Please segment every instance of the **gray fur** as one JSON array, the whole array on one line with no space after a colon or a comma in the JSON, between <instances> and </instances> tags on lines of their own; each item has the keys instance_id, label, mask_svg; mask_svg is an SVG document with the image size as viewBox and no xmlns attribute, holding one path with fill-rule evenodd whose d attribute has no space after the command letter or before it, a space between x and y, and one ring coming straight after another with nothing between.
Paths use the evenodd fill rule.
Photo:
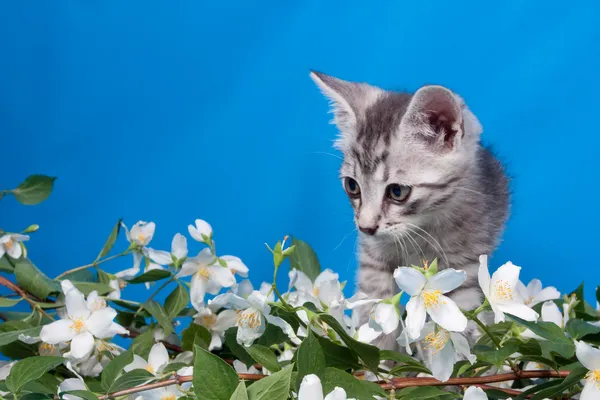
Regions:
<instances>
[{"instance_id":1,"label":"gray fur","mask_svg":"<svg viewBox=\"0 0 600 400\"><path fill-rule=\"evenodd\" d=\"M344 158L340 173L342 178L351 177L359 184L361 191L359 198L350 198L357 227L377 228L375 235L359 234L359 254L358 289L373 298L388 298L398 291L391 273L399 266L417 265L437 257L441 268L450 267L467 271L468 279L463 286L450 294L461 308L470 309L481 304L482 296L477 283L478 255L492 253L498 244L509 212L508 180L500 163L480 142L481 125L458 95L440 86L424 86L413 94L392 92L362 83L347 82L314 71L311 76L332 103L335 121L340 131L335 146L342 151ZM407 201L401 204L391 201L386 195L386 187L391 184L410 186L412 191ZM391 335L378 344L385 348L395 348L395 336Z\"/></svg>"}]
</instances>

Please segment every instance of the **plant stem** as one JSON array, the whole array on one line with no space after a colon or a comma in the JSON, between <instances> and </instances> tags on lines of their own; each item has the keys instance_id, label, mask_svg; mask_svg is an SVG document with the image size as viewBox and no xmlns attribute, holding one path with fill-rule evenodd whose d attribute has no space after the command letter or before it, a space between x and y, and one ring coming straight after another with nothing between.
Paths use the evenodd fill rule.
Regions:
<instances>
[{"instance_id":1,"label":"plant stem","mask_svg":"<svg viewBox=\"0 0 600 400\"><path fill-rule=\"evenodd\" d=\"M35 301L31 299L29 294L24 290L18 286L11 282L5 278L0 276L0 285L8 288L16 293L21 296L22 299L29 303L32 309L36 310L49 319L49 320L54 321L55 319L41 308Z\"/></svg>"},{"instance_id":2,"label":"plant stem","mask_svg":"<svg viewBox=\"0 0 600 400\"><path fill-rule=\"evenodd\" d=\"M146 301L147 302L151 301L154 297L160 293L164 288L168 286L171 282L175 281L175 277L172 275L170 279L164 282L157 290L152 293ZM134 315L134 318L141 312L143 308L143 304L140 304L139 308L138 309Z\"/></svg>"},{"instance_id":3,"label":"plant stem","mask_svg":"<svg viewBox=\"0 0 600 400\"><path fill-rule=\"evenodd\" d=\"M472 320L473 321L487 334L494 343L496 346L498 350L502 347L500 343L495 336L493 336L487 327L479 320L477 316L474 316Z\"/></svg>"},{"instance_id":4,"label":"plant stem","mask_svg":"<svg viewBox=\"0 0 600 400\"><path fill-rule=\"evenodd\" d=\"M68 270L58 275L54 280L58 280L63 277L75 272L91 268L106 262L126 255L131 253L131 250L127 250L123 252L122 253L105 258L101 260L96 261L92 263Z\"/></svg>"}]
</instances>

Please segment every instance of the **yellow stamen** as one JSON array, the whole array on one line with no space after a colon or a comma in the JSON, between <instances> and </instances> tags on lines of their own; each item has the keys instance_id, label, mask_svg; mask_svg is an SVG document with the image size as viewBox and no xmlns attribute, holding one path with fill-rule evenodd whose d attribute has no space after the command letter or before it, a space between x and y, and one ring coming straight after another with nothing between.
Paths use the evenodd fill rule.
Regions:
<instances>
[{"instance_id":1,"label":"yellow stamen","mask_svg":"<svg viewBox=\"0 0 600 400\"><path fill-rule=\"evenodd\" d=\"M7 250L11 250L13 246L13 242L11 238L9 238L7 242L4 243L4 245L6 249Z\"/></svg>"},{"instance_id":2,"label":"yellow stamen","mask_svg":"<svg viewBox=\"0 0 600 400\"><path fill-rule=\"evenodd\" d=\"M588 381L588 382L596 384L597 388L600 389L600 369L596 369L598 370L589 371L586 376L586 378Z\"/></svg>"},{"instance_id":3,"label":"yellow stamen","mask_svg":"<svg viewBox=\"0 0 600 400\"><path fill-rule=\"evenodd\" d=\"M159 399L164 400L176 400L176 396L173 394L167 394L165 395L164 395Z\"/></svg>"},{"instance_id":4,"label":"yellow stamen","mask_svg":"<svg viewBox=\"0 0 600 400\"><path fill-rule=\"evenodd\" d=\"M318 297L320 293L320 289L318 287L314 287L312 291L313 296Z\"/></svg>"},{"instance_id":5,"label":"yellow stamen","mask_svg":"<svg viewBox=\"0 0 600 400\"><path fill-rule=\"evenodd\" d=\"M137 238L140 243L143 243L144 242L146 238L144 234L140 233L141 234L138 234Z\"/></svg>"},{"instance_id":6,"label":"yellow stamen","mask_svg":"<svg viewBox=\"0 0 600 400\"><path fill-rule=\"evenodd\" d=\"M510 284L506 281L502 280L498 280L494 285L494 291L496 298L505 301L513 300L513 296L512 291Z\"/></svg>"},{"instance_id":7,"label":"yellow stamen","mask_svg":"<svg viewBox=\"0 0 600 400\"><path fill-rule=\"evenodd\" d=\"M155 374L155 371L153 367L149 364L148 364L145 369L147 371L152 374Z\"/></svg>"},{"instance_id":8,"label":"yellow stamen","mask_svg":"<svg viewBox=\"0 0 600 400\"><path fill-rule=\"evenodd\" d=\"M216 315L209 315L201 317L201 324L208 328L214 326L217 320L217 319Z\"/></svg>"},{"instance_id":9,"label":"yellow stamen","mask_svg":"<svg viewBox=\"0 0 600 400\"><path fill-rule=\"evenodd\" d=\"M209 279L211 275L211 271L204 267L203 267L198 271L198 275L203 278L205 279Z\"/></svg>"},{"instance_id":10,"label":"yellow stamen","mask_svg":"<svg viewBox=\"0 0 600 400\"><path fill-rule=\"evenodd\" d=\"M260 327L262 325L261 316L258 310L251 308L245 310L237 315L236 324L239 327L243 327L253 329Z\"/></svg>"},{"instance_id":11,"label":"yellow stamen","mask_svg":"<svg viewBox=\"0 0 600 400\"><path fill-rule=\"evenodd\" d=\"M425 305L426 308L432 308L430 307L436 308L439 306L440 302L440 298L442 295L441 291L437 290L433 291L423 291L422 295ZM440 303L445 305L445 302Z\"/></svg>"},{"instance_id":12,"label":"yellow stamen","mask_svg":"<svg viewBox=\"0 0 600 400\"><path fill-rule=\"evenodd\" d=\"M427 350L431 350L433 354L435 354L442 350L447 343L449 339L449 332L445 330L441 330L437 332L438 333L433 332L427 335L424 339L426 343L424 348Z\"/></svg>"},{"instance_id":13,"label":"yellow stamen","mask_svg":"<svg viewBox=\"0 0 600 400\"><path fill-rule=\"evenodd\" d=\"M85 323L83 319L84 318L77 318L71 321L74 323L70 326L70 329L74 330L76 333L80 333L85 327Z\"/></svg>"},{"instance_id":14,"label":"yellow stamen","mask_svg":"<svg viewBox=\"0 0 600 400\"><path fill-rule=\"evenodd\" d=\"M107 305L105 300L103 299L97 299L92 305L92 309L94 310L98 310L106 307Z\"/></svg>"},{"instance_id":15,"label":"yellow stamen","mask_svg":"<svg viewBox=\"0 0 600 400\"><path fill-rule=\"evenodd\" d=\"M56 346L51 344L45 343L41 343L39 346L39 351L40 355L45 356L47 356L53 354L56 349Z\"/></svg>"}]
</instances>

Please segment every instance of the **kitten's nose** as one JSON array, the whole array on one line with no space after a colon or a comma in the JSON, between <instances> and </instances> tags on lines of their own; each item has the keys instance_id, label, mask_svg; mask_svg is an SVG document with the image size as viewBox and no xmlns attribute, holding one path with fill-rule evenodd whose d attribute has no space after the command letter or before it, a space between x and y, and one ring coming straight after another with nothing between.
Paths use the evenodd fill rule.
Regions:
<instances>
[{"instance_id":1,"label":"kitten's nose","mask_svg":"<svg viewBox=\"0 0 600 400\"><path fill-rule=\"evenodd\" d=\"M378 226L376 225L372 227L367 227L359 226L359 230L364 233L371 236L372 235L373 235L377 232L378 228Z\"/></svg>"}]
</instances>

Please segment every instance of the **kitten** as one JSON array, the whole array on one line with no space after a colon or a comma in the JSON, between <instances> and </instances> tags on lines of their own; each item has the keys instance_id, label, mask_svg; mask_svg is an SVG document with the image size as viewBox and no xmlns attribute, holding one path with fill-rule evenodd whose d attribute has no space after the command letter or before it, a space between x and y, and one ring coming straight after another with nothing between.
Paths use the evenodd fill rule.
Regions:
<instances>
[{"instance_id":1,"label":"kitten","mask_svg":"<svg viewBox=\"0 0 600 400\"><path fill-rule=\"evenodd\" d=\"M509 212L508 180L501 165L480 142L481 125L459 96L442 86L424 86L413 94L387 91L367 84L344 81L318 72L311 72L312 78L332 103L335 123L340 131L334 146L344 154L341 172L342 183L354 210L354 219L359 232L359 254L358 289L372 298L388 298L398 291L392 273L398 266L423 265L423 261L438 258L440 269L450 267L468 272L468 281L448 295L462 308L470 310L481 304L483 299L477 282L478 258L480 254L490 254L497 245ZM377 345L386 349L397 349L395 334L384 336ZM367 322L369 307L363 307L361 323Z\"/></svg>"}]
</instances>

